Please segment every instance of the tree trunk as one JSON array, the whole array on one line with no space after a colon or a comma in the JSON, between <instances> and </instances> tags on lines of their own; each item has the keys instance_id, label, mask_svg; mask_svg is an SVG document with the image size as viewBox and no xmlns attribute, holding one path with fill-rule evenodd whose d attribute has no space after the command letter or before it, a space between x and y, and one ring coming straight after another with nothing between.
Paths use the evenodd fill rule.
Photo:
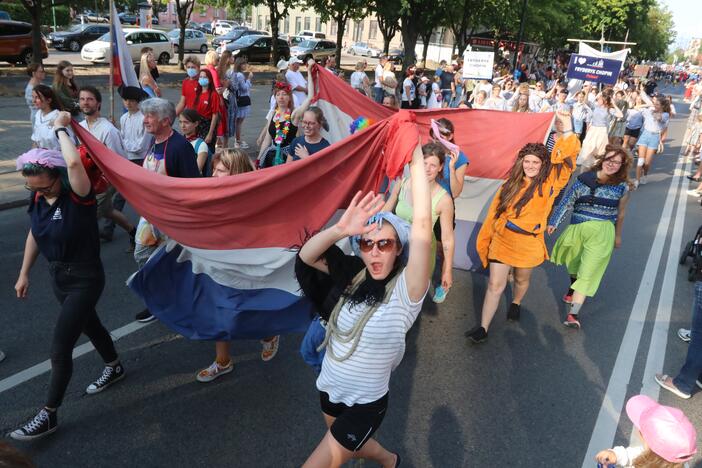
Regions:
<instances>
[{"instance_id":1,"label":"tree trunk","mask_svg":"<svg viewBox=\"0 0 702 468\"><path fill-rule=\"evenodd\" d=\"M285 15L286 11L279 13L278 10L278 4L277 0L268 0L267 3L269 8L270 14L271 27L272 37L272 59L274 64L278 62L280 57L280 53L278 48L278 44L277 40L278 36L278 28L279 18Z\"/></svg>"},{"instance_id":2,"label":"tree trunk","mask_svg":"<svg viewBox=\"0 0 702 468\"><path fill-rule=\"evenodd\" d=\"M178 58L178 65L181 70L185 69L183 63L185 50L184 46L185 38L185 30L194 6L194 2L187 2L183 8L181 2L176 1L176 9L179 26L179 35Z\"/></svg>"},{"instance_id":3,"label":"tree trunk","mask_svg":"<svg viewBox=\"0 0 702 468\"><path fill-rule=\"evenodd\" d=\"M429 45L432 33L430 31L429 34L422 34L423 49L422 54L423 67L426 68L426 63Z\"/></svg>"},{"instance_id":4,"label":"tree trunk","mask_svg":"<svg viewBox=\"0 0 702 468\"><path fill-rule=\"evenodd\" d=\"M408 64L414 64L416 60L415 48L419 34L416 22L417 20L409 14L403 14L402 19L402 26L401 30L403 41L404 52L403 67L403 73L407 68Z\"/></svg>"},{"instance_id":5,"label":"tree trunk","mask_svg":"<svg viewBox=\"0 0 702 468\"><path fill-rule=\"evenodd\" d=\"M348 19L346 12L342 14L338 15L333 19L337 22L336 46L336 50L335 52L337 60L337 68L341 71L342 59L342 46L343 38L345 31L346 24Z\"/></svg>"},{"instance_id":6,"label":"tree trunk","mask_svg":"<svg viewBox=\"0 0 702 468\"><path fill-rule=\"evenodd\" d=\"M41 21L41 13L42 11L41 0L35 0L32 7L28 8L31 17L32 31L32 63L42 63L42 44ZM26 8L28 6L23 2Z\"/></svg>"}]
</instances>

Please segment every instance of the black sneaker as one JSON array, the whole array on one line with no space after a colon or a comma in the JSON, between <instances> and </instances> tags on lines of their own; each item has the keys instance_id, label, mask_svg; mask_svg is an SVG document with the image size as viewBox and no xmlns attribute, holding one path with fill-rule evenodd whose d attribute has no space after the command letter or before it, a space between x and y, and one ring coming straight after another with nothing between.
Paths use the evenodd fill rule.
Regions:
<instances>
[{"instance_id":1,"label":"black sneaker","mask_svg":"<svg viewBox=\"0 0 702 468\"><path fill-rule=\"evenodd\" d=\"M144 309L144 310L135 315L135 320L142 323L147 323L152 321L156 319L156 317L152 315L148 309Z\"/></svg>"},{"instance_id":2,"label":"black sneaker","mask_svg":"<svg viewBox=\"0 0 702 468\"><path fill-rule=\"evenodd\" d=\"M57 416L56 411L52 412L42 408L36 416L25 424L24 426L14 431L10 434L11 438L21 441L27 441L43 437L56 431L57 427Z\"/></svg>"},{"instance_id":3,"label":"black sneaker","mask_svg":"<svg viewBox=\"0 0 702 468\"><path fill-rule=\"evenodd\" d=\"M468 338L474 343L481 343L487 340L488 335L486 330L482 326L478 326L466 332L465 335Z\"/></svg>"},{"instance_id":4,"label":"black sneaker","mask_svg":"<svg viewBox=\"0 0 702 468\"><path fill-rule=\"evenodd\" d=\"M136 228L133 228L129 233L129 246L126 251L126 253L129 253L134 252L136 243L135 240L136 232Z\"/></svg>"},{"instance_id":5,"label":"black sneaker","mask_svg":"<svg viewBox=\"0 0 702 468\"><path fill-rule=\"evenodd\" d=\"M125 374L123 367L119 362L116 366L105 366L102 375L94 382L87 387L86 393L91 394L95 394L101 392L113 384L124 378Z\"/></svg>"},{"instance_id":6,"label":"black sneaker","mask_svg":"<svg viewBox=\"0 0 702 468\"><path fill-rule=\"evenodd\" d=\"M520 317L520 305L519 305L515 303L511 303L508 309L507 314L507 320L512 321L519 321Z\"/></svg>"}]
</instances>

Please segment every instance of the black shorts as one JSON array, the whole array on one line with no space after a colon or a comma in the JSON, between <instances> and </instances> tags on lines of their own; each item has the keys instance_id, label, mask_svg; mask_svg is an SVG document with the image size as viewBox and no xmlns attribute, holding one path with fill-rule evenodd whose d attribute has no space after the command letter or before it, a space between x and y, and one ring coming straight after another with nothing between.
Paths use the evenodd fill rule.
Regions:
<instances>
[{"instance_id":1,"label":"black shorts","mask_svg":"<svg viewBox=\"0 0 702 468\"><path fill-rule=\"evenodd\" d=\"M441 228L440 220L438 217L433 227L433 231L437 242L441 242L442 231ZM453 222L454 232L455 230L456 225L455 206L455 201L453 198L452 200L454 207Z\"/></svg>"},{"instance_id":2,"label":"black shorts","mask_svg":"<svg viewBox=\"0 0 702 468\"><path fill-rule=\"evenodd\" d=\"M638 138L640 134L641 128L635 129L631 129L627 127L625 130L624 134L633 138Z\"/></svg>"},{"instance_id":3,"label":"black shorts","mask_svg":"<svg viewBox=\"0 0 702 468\"><path fill-rule=\"evenodd\" d=\"M336 418L330 428L331 434L338 443L348 450L354 452L360 450L363 446L372 436L379 427L383 420L387 409L388 401L388 394L373 402L362 404L356 404L350 407L342 403L334 403L329 401L329 395L325 392L320 391L320 398L321 408L324 414Z\"/></svg>"}]
</instances>

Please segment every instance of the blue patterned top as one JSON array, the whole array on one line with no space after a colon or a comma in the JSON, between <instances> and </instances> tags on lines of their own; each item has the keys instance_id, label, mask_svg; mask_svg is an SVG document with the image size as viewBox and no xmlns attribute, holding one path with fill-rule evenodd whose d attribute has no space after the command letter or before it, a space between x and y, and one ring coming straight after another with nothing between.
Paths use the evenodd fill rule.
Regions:
<instances>
[{"instance_id":1,"label":"blue patterned top","mask_svg":"<svg viewBox=\"0 0 702 468\"><path fill-rule=\"evenodd\" d=\"M600 184L596 182L596 175L594 171L581 174L560 201L551 214L548 225L556 227L562 222L569 210L573 209L570 224L577 224L589 221L609 221L616 223L620 199L628 192L628 185L624 182L614 185Z\"/></svg>"}]
</instances>

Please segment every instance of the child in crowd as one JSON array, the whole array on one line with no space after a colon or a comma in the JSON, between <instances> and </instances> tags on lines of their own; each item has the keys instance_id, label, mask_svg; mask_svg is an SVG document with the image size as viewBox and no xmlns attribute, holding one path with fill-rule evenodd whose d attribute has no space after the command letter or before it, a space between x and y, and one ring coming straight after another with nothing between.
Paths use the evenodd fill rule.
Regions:
<instances>
[{"instance_id":1,"label":"child in crowd","mask_svg":"<svg viewBox=\"0 0 702 468\"><path fill-rule=\"evenodd\" d=\"M642 447L627 447L619 446L599 452L596 456L596 461L601 465L607 467L611 466L637 468L642 467L681 468L688 466L686 462L692 459L697 450L695 428L681 410L661 405L646 395L638 395L630 398L626 405L626 412L644 443Z\"/></svg>"}]
</instances>

